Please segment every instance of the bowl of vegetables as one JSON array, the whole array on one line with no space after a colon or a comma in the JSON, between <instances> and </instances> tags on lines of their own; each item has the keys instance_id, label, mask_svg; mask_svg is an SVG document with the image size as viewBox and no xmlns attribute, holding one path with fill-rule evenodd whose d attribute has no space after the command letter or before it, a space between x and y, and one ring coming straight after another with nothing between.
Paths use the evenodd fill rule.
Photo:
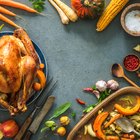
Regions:
<instances>
[{"instance_id":1,"label":"bowl of vegetables","mask_svg":"<svg viewBox=\"0 0 140 140\"><path fill-rule=\"evenodd\" d=\"M121 15L121 24L123 28L129 35L136 36L140 36L140 3L135 3L133 4L132 4L126 7L124 10Z\"/></svg>"},{"instance_id":2,"label":"bowl of vegetables","mask_svg":"<svg viewBox=\"0 0 140 140\"><path fill-rule=\"evenodd\" d=\"M125 87L117 91L109 96L99 104L90 112L79 121L69 134L67 138L67 140L82 140L89 139L87 140L100 139L108 139L115 138L116 140L121 138L125 138L126 140L126 135L128 136L127 138L133 137L133 139L139 139L140 137L134 133L126 133L116 124L116 120L120 118L125 116L127 118L131 121L134 127L134 129L140 133L138 124L139 124L140 112L139 113L140 105L140 90L134 87Z\"/></svg>"}]
</instances>

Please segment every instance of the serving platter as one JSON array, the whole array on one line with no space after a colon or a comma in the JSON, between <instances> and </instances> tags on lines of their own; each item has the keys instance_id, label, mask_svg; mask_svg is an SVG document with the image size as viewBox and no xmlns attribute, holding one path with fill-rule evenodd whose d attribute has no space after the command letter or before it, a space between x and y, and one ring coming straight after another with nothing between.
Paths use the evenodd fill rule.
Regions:
<instances>
[{"instance_id":1,"label":"serving platter","mask_svg":"<svg viewBox=\"0 0 140 140\"><path fill-rule=\"evenodd\" d=\"M44 70L43 70L46 77L48 76L48 65L47 60L46 60L44 55L42 51L38 45L32 40L32 42L34 46L36 52L39 58L40 63L43 63L44 65ZM34 102L40 95L43 91L43 89L37 92L33 91L32 95L27 102L27 106L28 106ZM2 31L4 32L0 32L0 37L1 37L5 35L11 35L14 33L11 31ZM4 108L0 106L0 110L8 110Z\"/></svg>"},{"instance_id":2,"label":"serving platter","mask_svg":"<svg viewBox=\"0 0 140 140\"><path fill-rule=\"evenodd\" d=\"M67 140L74 140L74 137L79 130L92 119L96 117L95 116L98 112L101 109L107 106L107 105L118 97L123 95L130 94L135 94L140 96L140 89L134 87L128 86L129 87L125 87L121 89L120 89L109 96L99 104L89 113L80 120L74 127L69 134L67 138Z\"/></svg>"}]
</instances>

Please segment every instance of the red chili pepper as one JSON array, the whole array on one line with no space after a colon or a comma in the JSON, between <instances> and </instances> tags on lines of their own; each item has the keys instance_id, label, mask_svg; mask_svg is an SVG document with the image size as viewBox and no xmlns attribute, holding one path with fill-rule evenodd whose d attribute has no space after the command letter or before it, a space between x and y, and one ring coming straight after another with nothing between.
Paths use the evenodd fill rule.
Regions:
<instances>
[{"instance_id":1,"label":"red chili pepper","mask_svg":"<svg viewBox=\"0 0 140 140\"><path fill-rule=\"evenodd\" d=\"M78 98L76 98L76 100L79 104L84 105L86 104L84 101Z\"/></svg>"},{"instance_id":2,"label":"red chili pepper","mask_svg":"<svg viewBox=\"0 0 140 140\"><path fill-rule=\"evenodd\" d=\"M93 90L92 88L88 87L89 88L84 88L83 91L90 92L94 91Z\"/></svg>"}]
</instances>

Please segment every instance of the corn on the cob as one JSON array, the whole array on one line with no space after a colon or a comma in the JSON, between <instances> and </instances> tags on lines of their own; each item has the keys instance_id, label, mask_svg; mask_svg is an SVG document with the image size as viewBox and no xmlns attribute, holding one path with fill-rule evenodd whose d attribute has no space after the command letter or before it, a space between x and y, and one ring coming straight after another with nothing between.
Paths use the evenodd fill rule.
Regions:
<instances>
[{"instance_id":1,"label":"corn on the cob","mask_svg":"<svg viewBox=\"0 0 140 140\"><path fill-rule=\"evenodd\" d=\"M99 31L103 31L110 23L115 17L123 8L128 2L130 0L111 0L111 1L108 6L107 6L105 10L102 14L97 23L97 29L95 30Z\"/></svg>"}]
</instances>

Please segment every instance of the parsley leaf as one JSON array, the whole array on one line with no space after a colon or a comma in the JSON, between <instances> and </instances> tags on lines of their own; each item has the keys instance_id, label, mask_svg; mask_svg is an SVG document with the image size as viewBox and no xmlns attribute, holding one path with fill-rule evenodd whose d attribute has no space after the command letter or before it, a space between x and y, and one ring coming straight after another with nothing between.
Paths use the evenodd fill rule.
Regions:
<instances>
[{"instance_id":1,"label":"parsley leaf","mask_svg":"<svg viewBox=\"0 0 140 140\"><path fill-rule=\"evenodd\" d=\"M45 6L45 0L30 0L28 1L32 2L32 4L33 8L39 12L42 12L44 10Z\"/></svg>"}]
</instances>

